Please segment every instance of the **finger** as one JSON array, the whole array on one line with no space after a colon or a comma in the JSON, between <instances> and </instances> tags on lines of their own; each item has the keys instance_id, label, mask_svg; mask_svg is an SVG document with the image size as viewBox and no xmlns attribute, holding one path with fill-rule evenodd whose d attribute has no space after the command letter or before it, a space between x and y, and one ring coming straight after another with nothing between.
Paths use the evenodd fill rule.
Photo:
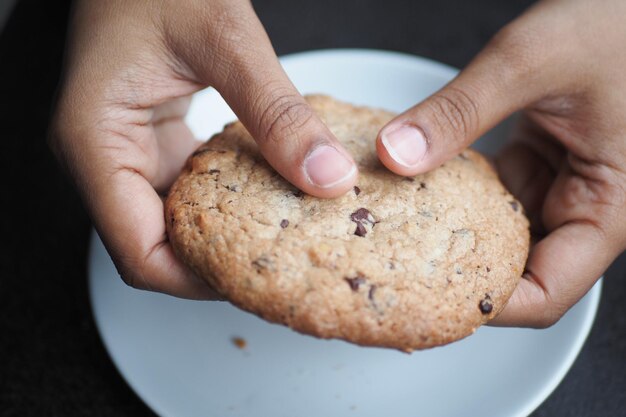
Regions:
<instances>
[{"instance_id":1,"label":"finger","mask_svg":"<svg viewBox=\"0 0 626 417\"><path fill-rule=\"evenodd\" d=\"M159 143L159 167L152 184L157 191L161 193L166 192L180 173L183 166L186 160L189 156L202 142L196 140L189 128L182 119L169 119L154 126L154 132L156 139Z\"/></svg>"},{"instance_id":2,"label":"finger","mask_svg":"<svg viewBox=\"0 0 626 417\"><path fill-rule=\"evenodd\" d=\"M544 27L537 28L538 13L534 9L499 33L475 59L451 82L419 104L396 117L381 130L377 139L377 151L381 162L391 170L402 175L415 175L435 168L460 152L488 130L508 116L560 88L559 83L566 82L563 77L554 77L555 68L559 69L561 60L559 53L548 53L542 45L554 41L557 36Z\"/></svg>"},{"instance_id":3,"label":"finger","mask_svg":"<svg viewBox=\"0 0 626 417\"><path fill-rule=\"evenodd\" d=\"M576 222L567 224L554 231L534 246L530 254L524 276L503 311L489 323L490 325L544 328L555 324L567 310L585 295L620 252L600 231L597 227L589 223Z\"/></svg>"},{"instance_id":4,"label":"finger","mask_svg":"<svg viewBox=\"0 0 626 417\"><path fill-rule=\"evenodd\" d=\"M537 154L522 143L516 142L508 145L499 153L496 159L496 169L503 184L521 203L530 222L530 226L532 234L546 234L542 222L542 210L544 199L551 185L555 175L546 163Z\"/></svg>"},{"instance_id":5,"label":"finger","mask_svg":"<svg viewBox=\"0 0 626 417\"><path fill-rule=\"evenodd\" d=\"M510 142L499 152L495 159L495 165L500 178L505 186L521 203L530 222L532 234L546 235L542 220L542 211L545 198L555 178L565 152L563 147L536 125L524 117L514 127Z\"/></svg>"},{"instance_id":6,"label":"finger","mask_svg":"<svg viewBox=\"0 0 626 417\"><path fill-rule=\"evenodd\" d=\"M158 192L162 193L167 191L180 172L187 158L201 143L196 139L184 120L191 101L191 96L185 96L167 102L155 107L151 122L153 127L155 139L158 143L158 169L151 183Z\"/></svg>"},{"instance_id":7,"label":"finger","mask_svg":"<svg viewBox=\"0 0 626 417\"><path fill-rule=\"evenodd\" d=\"M127 284L135 288L161 292L184 298L197 299L217 299L217 295L206 283L198 278L176 258L166 236L163 204L153 187L137 171L121 168L106 176L101 175L92 182L93 191L87 202L93 217L94 223L121 276Z\"/></svg>"},{"instance_id":8,"label":"finger","mask_svg":"<svg viewBox=\"0 0 626 417\"><path fill-rule=\"evenodd\" d=\"M267 161L285 178L300 189L312 195L326 198L338 196L353 188L357 177L357 168L351 157L315 113L290 81L280 64L265 32L249 3L245 2L223 12L218 21L196 23L212 29L200 31L207 37L194 40L204 45L216 42L219 50L190 55L188 45L175 47L201 83L210 84L218 90L254 138Z\"/></svg>"}]
</instances>

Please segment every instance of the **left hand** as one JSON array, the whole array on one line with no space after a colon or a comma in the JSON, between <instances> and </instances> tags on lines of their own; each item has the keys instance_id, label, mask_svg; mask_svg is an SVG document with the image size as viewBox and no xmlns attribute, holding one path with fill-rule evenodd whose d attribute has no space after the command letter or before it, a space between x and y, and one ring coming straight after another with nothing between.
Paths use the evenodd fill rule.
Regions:
<instances>
[{"instance_id":1,"label":"left hand","mask_svg":"<svg viewBox=\"0 0 626 417\"><path fill-rule=\"evenodd\" d=\"M415 175L435 168L460 152L488 130L514 112L523 110L523 116L510 144L497 156L496 165L503 182L522 203L531 221L531 231L544 236L531 249L523 277L508 304L492 324L509 326L546 327L552 325L589 290L610 264L626 247L626 84L626 2L619 0L592 2L581 0L545 0L538 3L502 30L473 61L470 65L445 87L421 103L400 115L383 128L376 142L380 160L391 170L402 175Z\"/></svg>"}]
</instances>

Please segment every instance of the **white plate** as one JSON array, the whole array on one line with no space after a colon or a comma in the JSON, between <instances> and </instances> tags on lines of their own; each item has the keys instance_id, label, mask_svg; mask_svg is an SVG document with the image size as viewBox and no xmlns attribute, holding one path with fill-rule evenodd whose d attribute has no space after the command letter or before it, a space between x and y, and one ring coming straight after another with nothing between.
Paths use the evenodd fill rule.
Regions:
<instances>
[{"instance_id":1,"label":"white plate","mask_svg":"<svg viewBox=\"0 0 626 417\"><path fill-rule=\"evenodd\" d=\"M90 291L95 319L105 345L118 369L138 395L158 414L169 417L196 416L383 416L525 416L537 407L555 388L574 361L592 325L600 294L600 282L556 325L546 330L482 328L473 336L447 346L409 355L389 350L357 347L340 341L325 341L298 334L284 327L267 323L226 303L185 301L163 295L133 290L123 284L95 232L91 244L89 272ZM304 93L323 92L351 102L377 106L399 111L415 103L440 87L456 73L452 68L423 59L395 53L364 50L333 50L295 54L282 59L283 64L297 87ZM196 94L187 120L197 136L204 138L219 130L234 116L215 92L209 90ZM248 345L240 350L232 342L232 337L243 337Z\"/></svg>"}]
</instances>

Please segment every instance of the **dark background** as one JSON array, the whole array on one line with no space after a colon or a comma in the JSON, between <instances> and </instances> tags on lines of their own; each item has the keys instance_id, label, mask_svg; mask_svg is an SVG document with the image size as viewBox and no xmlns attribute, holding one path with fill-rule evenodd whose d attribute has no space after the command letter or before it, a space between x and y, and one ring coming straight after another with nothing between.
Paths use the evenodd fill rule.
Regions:
<instances>
[{"instance_id":1,"label":"dark background","mask_svg":"<svg viewBox=\"0 0 626 417\"><path fill-rule=\"evenodd\" d=\"M16 7L0 37L0 235L2 246L0 253L0 416L153 416L117 373L102 345L92 318L86 289L86 258L90 223L75 192L56 166L44 140L53 96L59 75L69 3L65 1L22 0ZM266 0L254 4L279 54L319 48L358 47L398 50L431 58L458 67L463 67L495 32L533 2L528 0L432 1L320 0L316 1ZM623 256L607 273L599 312L591 334L576 362L562 383L532 416L626 416L626 260Z\"/></svg>"}]
</instances>

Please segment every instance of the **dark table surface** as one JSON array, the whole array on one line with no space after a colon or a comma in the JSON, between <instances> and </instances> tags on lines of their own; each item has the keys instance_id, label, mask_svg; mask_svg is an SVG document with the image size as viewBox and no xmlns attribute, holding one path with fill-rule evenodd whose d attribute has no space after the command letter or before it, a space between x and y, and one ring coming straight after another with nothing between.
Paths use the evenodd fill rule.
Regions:
<instances>
[{"instance_id":1,"label":"dark table surface","mask_svg":"<svg viewBox=\"0 0 626 417\"><path fill-rule=\"evenodd\" d=\"M86 285L86 262L90 222L75 191L57 167L45 143L45 134L61 63L69 3L62 1L23 0L17 6L0 36L0 159L1 181L0 228L3 245L0 254L0 416L148 416L153 415L118 374L100 340L91 314ZM254 4L279 54L319 48L357 47L397 50L427 57L458 67L463 67L497 30L532 3L528 0L433 1L320 0L316 1L258 0ZM598 315L590 335L576 362L560 385L532 416L626 416L626 259L623 255L607 272Z\"/></svg>"}]
</instances>

